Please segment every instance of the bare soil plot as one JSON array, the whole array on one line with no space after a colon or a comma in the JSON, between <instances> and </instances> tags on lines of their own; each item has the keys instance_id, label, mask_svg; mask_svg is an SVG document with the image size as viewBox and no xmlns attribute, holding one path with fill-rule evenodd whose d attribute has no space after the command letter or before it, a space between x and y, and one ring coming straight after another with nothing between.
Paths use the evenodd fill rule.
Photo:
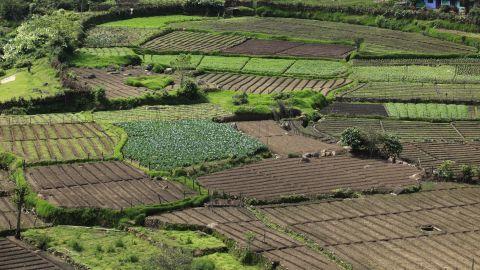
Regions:
<instances>
[{"instance_id":1,"label":"bare soil plot","mask_svg":"<svg viewBox=\"0 0 480 270\"><path fill-rule=\"evenodd\" d=\"M16 227L17 215L16 206L13 204L11 196L0 196L0 231L10 230L14 230ZM32 213L28 212L28 213L22 213L21 226L22 229L27 228L32 228L38 226L44 226L44 224L41 220L36 218ZM1 248L0 253L1 255Z\"/></svg>"},{"instance_id":2,"label":"bare soil plot","mask_svg":"<svg viewBox=\"0 0 480 270\"><path fill-rule=\"evenodd\" d=\"M346 155L330 157L312 158L306 163L299 158L275 159L265 160L257 163L251 164L204 176L198 178L199 183L210 190L233 195L268 201L278 200L284 197L299 195L310 197L315 197L321 195L330 194L339 189L349 189L357 191L373 190L390 191L418 184L421 177L421 171L412 166L388 163L384 161L358 158Z\"/></svg>"},{"instance_id":3,"label":"bare soil plot","mask_svg":"<svg viewBox=\"0 0 480 270\"><path fill-rule=\"evenodd\" d=\"M204 207L190 209L157 215L148 217L146 221L146 226L155 227L174 224L189 225L193 224L199 226L207 227L233 240L241 247L246 247L246 241L245 233L249 232L253 233L255 237L251 245L252 251L256 252L288 269L303 269L307 270L326 269L340 269L321 254L307 248L301 243L286 235L268 227L258 220L255 217L251 212L244 208L238 207Z\"/></svg>"},{"instance_id":4,"label":"bare soil plot","mask_svg":"<svg viewBox=\"0 0 480 270\"><path fill-rule=\"evenodd\" d=\"M54 262L48 257L51 257L41 252L36 251L22 243L17 242L6 238L0 238L0 269L5 270L21 269L24 270L52 270L69 269L73 269L73 267L64 266L63 263Z\"/></svg>"},{"instance_id":5,"label":"bare soil plot","mask_svg":"<svg viewBox=\"0 0 480 270\"><path fill-rule=\"evenodd\" d=\"M229 73L207 73L197 77L197 80L212 87L224 90L242 91L247 93L262 94L267 94L309 89L316 91L321 92L325 95L332 90L350 84L352 80L340 78L341 79L324 80L302 79L290 77L274 77L250 75L245 75Z\"/></svg>"},{"instance_id":6,"label":"bare soil plot","mask_svg":"<svg viewBox=\"0 0 480 270\"><path fill-rule=\"evenodd\" d=\"M480 214L480 187L468 186L462 188L442 189L405 195L378 195L348 200L258 207L273 222L304 235L353 265L353 269L470 269L473 259L480 260L478 249Z\"/></svg>"},{"instance_id":7,"label":"bare soil plot","mask_svg":"<svg viewBox=\"0 0 480 270\"><path fill-rule=\"evenodd\" d=\"M26 175L27 179L38 193L53 204L64 207L87 207L119 209L140 205L157 204L179 200L194 193L180 184L167 181L152 181L146 174L135 168L119 161L106 162L82 163L46 166L28 168Z\"/></svg>"},{"instance_id":8,"label":"bare soil plot","mask_svg":"<svg viewBox=\"0 0 480 270\"><path fill-rule=\"evenodd\" d=\"M105 88L106 98L108 99L125 98L142 96L150 91L149 89L142 87L135 87L127 85L124 81L131 76L145 76L149 74L138 68L133 68L118 72L110 72L105 69L81 68L74 68L70 69L76 74L76 80L81 84L92 88L101 87Z\"/></svg>"},{"instance_id":9,"label":"bare soil plot","mask_svg":"<svg viewBox=\"0 0 480 270\"><path fill-rule=\"evenodd\" d=\"M256 138L266 145L273 152L280 155L285 156L289 154L300 154L317 152L321 152L322 150L331 151L335 151L339 153L343 151L343 148L335 144L330 144L311 138L300 135L287 131L280 127L280 125L274 121L270 120L264 121L252 121L238 122L237 125L238 129L250 136Z\"/></svg>"},{"instance_id":10,"label":"bare soil plot","mask_svg":"<svg viewBox=\"0 0 480 270\"><path fill-rule=\"evenodd\" d=\"M315 57L338 58L343 58L354 49L352 46L332 44L310 44L280 40L268 40L250 39L240 44L223 50L223 52L235 54L256 55L264 55L273 56L277 55L286 56Z\"/></svg>"},{"instance_id":11,"label":"bare soil plot","mask_svg":"<svg viewBox=\"0 0 480 270\"><path fill-rule=\"evenodd\" d=\"M367 130L373 130L379 132L386 132L396 134L401 140L406 142L431 140L448 142L453 141L470 141L480 138L480 123L475 121L463 121L448 123L437 123L417 121L408 121L386 120L373 119L351 118L328 117L315 124L313 128L319 137L323 137L340 138L341 133L348 127L358 127Z\"/></svg>"},{"instance_id":12,"label":"bare soil plot","mask_svg":"<svg viewBox=\"0 0 480 270\"><path fill-rule=\"evenodd\" d=\"M0 170L0 196L3 196L8 195L12 193L15 187L15 183L9 178L9 174L8 172L4 170Z\"/></svg>"},{"instance_id":13,"label":"bare soil plot","mask_svg":"<svg viewBox=\"0 0 480 270\"><path fill-rule=\"evenodd\" d=\"M142 46L143 48L159 52L176 52L180 51L195 52L206 52L219 51L244 42L247 38L237 35L221 35L197 32L179 31L174 31L147 42Z\"/></svg>"},{"instance_id":14,"label":"bare soil plot","mask_svg":"<svg viewBox=\"0 0 480 270\"><path fill-rule=\"evenodd\" d=\"M118 137L103 129L99 124L91 123L46 124L18 125L6 125L0 126L0 145L3 150L11 152L23 158L30 163L54 160L73 160L91 158L101 158L113 155L115 145L118 141Z\"/></svg>"},{"instance_id":15,"label":"bare soil plot","mask_svg":"<svg viewBox=\"0 0 480 270\"><path fill-rule=\"evenodd\" d=\"M459 171L461 165L466 165L468 164L476 166L480 166L480 143L471 142L467 143L459 142L417 142L415 143L410 143L402 145L404 149L401 155L402 159L407 160L420 166L425 169L429 169L430 171L437 168L443 161L448 160L454 161L456 164L455 169Z\"/></svg>"},{"instance_id":16,"label":"bare soil plot","mask_svg":"<svg viewBox=\"0 0 480 270\"><path fill-rule=\"evenodd\" d=\"M373 104L357 103L353 103L335 102L324 108L320 112L323 114L329 114L351 116L369 116L371 115L388 117L388 113L385 108L384 104Z\"/></svg>"}]
</instances>

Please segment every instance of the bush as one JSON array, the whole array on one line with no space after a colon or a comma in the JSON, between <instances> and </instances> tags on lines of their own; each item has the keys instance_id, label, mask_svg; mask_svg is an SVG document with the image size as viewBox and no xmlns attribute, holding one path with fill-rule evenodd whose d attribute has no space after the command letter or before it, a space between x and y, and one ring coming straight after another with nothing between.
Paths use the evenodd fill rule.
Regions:
<instances>
[{"instance_id":1,"label":"bush","mask_svg":"<svg viewBox=\"0 0 480 270\"><path fill-rule=\"evenodd\" d=\"M155 73L163 73L167 67L167 66L160 64L155 64L153 67L152 71Z\"/></svg>"},{"instance_id":2,"label":"bush","mask_svg":"<svg viewBox=\"0 0 480 270\"><path fill-rule=\"evenodd\" d=\"M232 96L233 104L238 106L239 105L243 105L248 103L248 96L244 91L243 93L237 94Z\"/></svg>"},{"instance_id":3,"label":"bush","mask_svg":"<svg viewBox=\"0 0 480 270\"><path fill-rule=\"evenodd\" d=\"M456 163L450 160L446 160L442 164L441 163L437 169L437 173L440 178L444 180L453 180L454 177L454 173L453 168L455 164Z\"/></svg>"},{"instance_id":4,"label":"bush","mask_svg":"<svg viewBox=\"0 0 480 270\"><path fill-rule=\"evenodd\" d=\"M341 140L342 145L351 147L352 151L356 152L361 151L365 144L364 139L365 137L363 133L359 128L355 127L351 127L344 130L341 135Z\"/></svg>"},{"instance_id":5,"label":"bush","mask_svg":"<svg viewBox=\"0 0 480 270\"><path fill-rule=\"evenodd\" d=\"M177 93L178 96L186 98L192 100L198 99L202 94L198 86L194 80L190 79L184 79L181 86Z\"/></svg>"},{"instance_id":6,"label":"bush","mask_svg":"<svg viewBox=\"0 0 480 270\"><path fill-rule=\"evenodd\" d=\"M82 252L84 249L82 245L77 241L73 241L70 243L70 247L75 251L78 252Z\"/></svg>"},{"instance_id":7,"label":"bush","mask_svg":"<svg viewBox=\"0 0 480 270\"><path fill-rule=\"evenodd\" d=\"M134 66L141 65L142 61L142 59L137 55L128 55L124 56L125 60L127 66L129 65Z\"/></svg>"},{"instance_id":8,"label":"bush","mask_svg":"<svg viewBox=\"0 0 480 270\"><path fill-rule=\"evenodd\" d=\"M195 260L192 264L191 269L194 270L213 270L215 269L215 265L213 261L205 258L200 258L202 259Z\"/></svg>"},{"instance_id":9,"label":"bush","mask_svg":"<svg viewBox=\"0 0 480 270\"><path fill-rule=\"evenodd\" d=\"M44 233L42 233L38 235L34 235L32 238L32 242L33 241L35 246L42 250L47 250L49 246L49 244L52 240L51 238Z\"/></svg>"},{"instance_id":10,"label":"bush","mask_svg":"<svg viewBox=\"0 0 480 270\"><path fill-rule=\"evenodd\" d=\"M385 158L392 158L394 162L399 156L403 150L403 147L398 137L394 135L390 134L384 134L381 138L381 142L383 146L381 151Z\"/></svg>"},{"instance_id":11,"label":"bush","mask_svg":"<svg viewBox=\"0 0 480 270\"><path fill-rule=\"evenodd\" d=\"M461 165L462 179L462 181L469 183L472 182L473 177L475 176L476 172L475 168L471 165Z\"/></svg>"},{"instance_id":12,"label":"bush","mask_svg":"<svg viewBox=\"0 0 480 270\"><path fill-rule=\"evenodd\" d=\"M2 69L0 69L0 77L7 75L6 74L6 72Z\"/></svg>"}]
</instances>

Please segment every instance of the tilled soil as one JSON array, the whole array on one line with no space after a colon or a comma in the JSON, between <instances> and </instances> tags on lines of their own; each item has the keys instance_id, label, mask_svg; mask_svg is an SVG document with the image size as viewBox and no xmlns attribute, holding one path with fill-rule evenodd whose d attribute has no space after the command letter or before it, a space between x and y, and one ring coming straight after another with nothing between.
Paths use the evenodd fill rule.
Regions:
<instances>
[{"instance_id":1,"label":"tilled soil","mask_svg":"<svg viewBox=\"0 0 480 270\"><path fill-rule=\"evenodd\" d=\"M15 230L17 218L16 219L17 213L16 206L12 202L12 196L0 196L0 232L6 230ZM32 228L38 226L44 226L44 224L41 220L36 218L33 214L29 213L23 213L21 221L21 228L23 229ZM0 248L0 254L2 253ZM1 259L0 264L1 266Z\"/></svg>"},{"instance_id":2,"label":"tilled soil","mask_svg":"<svg viewBox=\"0 0 480 270\"><path fill-rule=\"evenodd\" d=\"M224 90L242 91L247 93L262 94L268 94L286 92L298 90L311 89L323 93L324 95L333 90L351 83L351 80L347 79L318 80L310 79L301 79L289 77L274 77L236 74L230 73L207 73L196 77L200 84L206 84L208 87L217 88Z\"/></svg>"},{"instance_id":3,"label":"tilled soil","mask_svg":"<svg viewBox=\"0 0 480 270\"><path fill-rule=\"evenodd\" d=\"M92 207L116 209L122 209L138 205L158 204L182 199L195 193L179 183L149 179L147 175L135 168L119 161L106 162L82 163L34 167L27 169L26 176L29 182L42 197L54 204L63 207Z\"/></svg>"},{"instance_id":4,"label":"tilled soil","mask_svg":"<svg viewBox=\"0 0 480 270\"><path fill-rule=\"evenodd\" d=\"M352 46L332 44L308 44L300 42L295 42L280 40L268 40L250 39L240 44L223 50L223 52L235 54L255 55L276 56L289 56L306 57L317 58L321 57L332 58L343 58L350 52L354 50Z\"/></svg>"},{"instance_id":5,"label":"tilled soil","mask_svg":"<svg viewBox=\"0 0 480 270\"><path fill-rule=\"evenodd\" d=\"M0 269L4 270L11 269L34 270L52 270L69 269L73 269L73 267L64 267L64 265L58 265L46 257L50 257L38 252L24 245L5 238L0 238Z\"/></svg>"},{"instance_id":6,"label":"tilled soil","mask_svg":"<svg viewBox=\"0 0 480 270\"><path fill-rule=\"evenodd\" d=\"M160 52L176 52L180 51L195 52L206 52L219 51L239 44L245 41L245 38L237 35L221 35L197 32L179 31L175 31L156 38L146 43L142 46L143 48Z\"/></svg>"},{"instance_id":7,"label":"tilled soil","mask_svg":"<svg viewBox=\"0 0 480 270\"><path fill-rule=\"evenodd\" d=\"M273 201L289 196L301 195L309 197L315 197L321 195L334 193L337 189L349 189L357 191L362 191L375 189L385 191L396 190L418 184L421 177L421 171L410 165L393 164L380 160L358 158L347 155L330 157L312 158L306 162L299 158L273 159L263 161L204 176L198 178L200 184L212 191L261 200Z\"/></svg>"},{"instance_id":8,"label":"tilled soil","mask_svg":"<svg viewBox=\"0 0 480 270\"><path fill-rule=\"evenodd\" d=\"M473 260L478 261L480 257L476 250L478 249L480 213L480 188L473 186L459 186L403 195L379 195L349 200L294 204L281 206L277 205L259 207L269 220L303 235L323 247L332 251L346 261L352 263L354 269L470 269Z\"/></svg>"},{"instance_id":9,"label":"tilled soil","mask_svg":"<svg viewBox=\"0 0 480 270\"><path fill-rule=\"evenodd\" d=\"M264 121L252 121L238 122L237 125L238 129L248 135L256 138L266 145L272 152L286 157L289 154L300 154L327 151L334 151L338 154L343 152L343 148L335 144L330 144L311 138L296 134L293 132L284 130L275 121L269 120Z\"/></svg>"},{"instance_id":10,"label":"tilled soil","mask_svg":"<svg viewBox=\"0 0 480 270\"><path fill-rule=\"evenodd\" d=\"M233 240L241 247L246 247L246 233L249 232L255 236L251 244L252 251L260 254L271 261L279 264L287 269L313 270L322 269L339 269L337 266L321 254L309 249L305 245L289 236L268 227L256 219L254 215L246 209L241 207L205 207L201 208L195 208L147 217L146 226L155 227L167 225L188 225L193 224L210 228L228 238Z\"/></svg>"},{"instance_id":11,"label":"tilled soil","mask_svg":"<svg viewBox=\"0 0 480 270\"><path fill-rule=\"evenodd\" d=\"M351 103L335 102L324 108L320 112L323 114L343 115L348 116L381 116L388 117L388 113L385 108L384 104L373 104Z\"/></svg>"},{"instance_id":12,"label":"tilled soil","mask_svg":"<svg viewBox=\"0 0 480 270\"><path fill-rule=\"evenodd\" d=\"M135 87L125 84L126 79L131 76L148 76L149 74L140 68L132 68L117 72L110 72L105 69L81 68L72 68L71 70L77 75L76 80L80 83L88 86L94 89L97 87L101 87L105 89L106 98L108 99L125 98L142 96L150 91L149 89L142 87Z\"/></svg>"}]
</instances>

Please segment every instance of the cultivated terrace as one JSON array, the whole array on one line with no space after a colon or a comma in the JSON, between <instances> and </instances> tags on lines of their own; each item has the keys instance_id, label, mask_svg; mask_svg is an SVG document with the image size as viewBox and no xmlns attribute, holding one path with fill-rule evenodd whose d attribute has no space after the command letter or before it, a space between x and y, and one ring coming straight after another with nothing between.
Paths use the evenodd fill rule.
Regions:
<instances>
[{"instance_id":1,"label":"cultivated terrace","mask_svg":"<svg viewBox=\"0 0 480 270\"><path fill-rule=\"evenodd\" d=\"M382 0L201 0L0 0L0 269L185 270L478 269L480 240L480 9L478 1Z\"/></svg>"}]
</instances>

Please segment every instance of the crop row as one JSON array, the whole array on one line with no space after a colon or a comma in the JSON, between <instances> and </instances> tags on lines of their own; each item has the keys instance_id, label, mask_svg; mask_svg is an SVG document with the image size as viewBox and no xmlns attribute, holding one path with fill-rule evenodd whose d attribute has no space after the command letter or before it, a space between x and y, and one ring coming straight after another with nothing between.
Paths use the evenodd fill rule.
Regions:
<instances>
[{"instance_id":1,"label":"crop row","mask_svg":"<svg viewBox=\"0 0 480 270\"><path fill-rule=\"evenodd\" d=\"M354 66L400 66L413 65L432 66L455 65L467 66L471 65L480 66L480 59L476 58L452 58L454 59L447 58L441 59L443 58L396 58L394 59L353 59L352 62Z\"/></svg>"}]
</instances>

